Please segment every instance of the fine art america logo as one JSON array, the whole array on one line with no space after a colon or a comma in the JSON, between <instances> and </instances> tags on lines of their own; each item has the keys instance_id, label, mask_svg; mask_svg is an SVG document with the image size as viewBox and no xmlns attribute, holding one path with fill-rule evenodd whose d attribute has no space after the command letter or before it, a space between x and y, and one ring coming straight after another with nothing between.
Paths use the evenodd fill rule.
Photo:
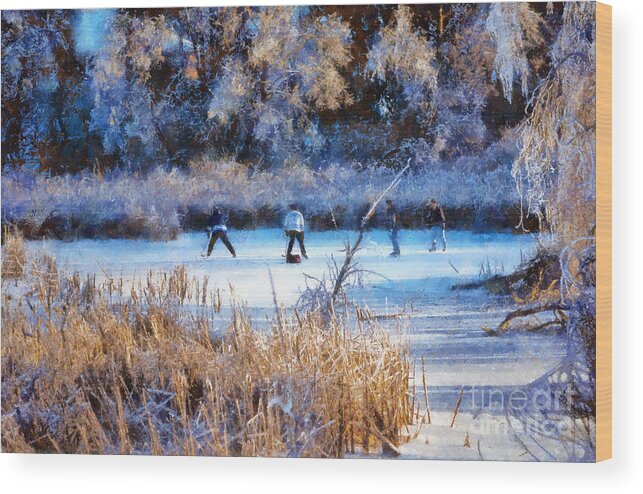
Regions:
<instances>
[{"instance_id":1,"label":"fine art america logo","mask_svg":"<svg viewBox=\"0 0 643 494\"><path fill-rule=\"evenodd\" d=\"M473 417L470 426L471 432L481 434L510 433L535 433L546 436L559 436L571 433L575 422L569 418L569 405L577 399L578 391L568 382L534 388L527 387L513 388L480 387L474 386L463 390L461 409L470 411Z\"/></svg>"}]
</instances>

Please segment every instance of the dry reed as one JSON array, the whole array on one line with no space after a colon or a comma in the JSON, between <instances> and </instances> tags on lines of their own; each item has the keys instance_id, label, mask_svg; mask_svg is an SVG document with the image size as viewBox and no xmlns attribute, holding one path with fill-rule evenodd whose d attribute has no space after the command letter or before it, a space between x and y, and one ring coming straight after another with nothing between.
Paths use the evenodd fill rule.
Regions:
<instances>
[{"instance_id":1,"label":"dry reed","mask_svg":"<svg viewBox=\"0 0 643 494\"><path fill-rule=\"evenodd\" d=\"M3 234L2 264L1 271L3 279L18 279L23 277L26 260L26 253L24 241L22 234L16 229L5 228Z\"/></svg>"},{"instance_id":2,"label":"dry reed","mask_svg":"<svg viewBox=\"0 0 643 494\"><path fill-rule=\"evenodd\" d=\"M253 170L250 166L229 160L211 160L205 157L191 163L188 170L158 168L143 175L115 171L104 176L95 174L48 176L21 170L2 171L3 224L16 225L30 238L139 238L162 240L174 239L182 229L204 229L214 203L230 214L229 225L238 228L252 228L260 225L279 226L287 204L297 202L304 211L309 225L319 228L353 228L364 213L363 207L370 205L397 174L395 170L380 166L368 167L360 171L350 166L335 164L316 171L302 164L274 170ZM439 197L444 205L455 208L491 206L500 213L518 202L513 181L507 167L484 171L485 180L479 179L484 163L495 160L472 156L453 165L453 170L461 170L459 187L453 188L453 171L432 167L430 173L414 172L413 179L404 181L395 191L397 209L411 215L422 208L429 197Z\"/></svg>"},{"instance_id":3,"label":"dry reed","mask_svg":"<svg viewBox=\"0 0 643 494\"><path fill-rule=\"evenodd\" d=\"M122 280L108 279L98 284L95 276L62 275L51 258L40 258L27 275L23 295L11 299L3 293L2 316L2 447L5 452L56 452L63 453L341 457L348 453L396 454L398 446L410 438L408 427L415 418L411 404L414 396L407 345L378 329L349 328L346 321L333 318L323 321L316 313L286 314L282 309L268 331L256 331L242 309L235 308L228 330L216 337L212 322L221 305L216 293L208 293L207 282L190 278L184 267L148 277L129 288Z\"/></svg>"}]
</instances>

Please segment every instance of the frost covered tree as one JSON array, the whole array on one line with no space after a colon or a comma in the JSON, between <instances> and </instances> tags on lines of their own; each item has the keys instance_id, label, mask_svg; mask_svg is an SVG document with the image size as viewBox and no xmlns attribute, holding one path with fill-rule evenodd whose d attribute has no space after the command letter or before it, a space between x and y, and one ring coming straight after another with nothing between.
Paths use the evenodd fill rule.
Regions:
<instances>
[{"instance_id":1,"label":"frost covered tree","mask_svg":"<svg viewBox=\"0 0 643 494\"><path fill-rule=\"evenodd\" d=\"M184 166L205 153L212 157L231 156L245 162L279 166L293 157L317 166L338 161L380 162L393 167L411 157L417 166L445 166L461 157L481 153L525 117L524 103L550 68L550 58L545 46L561 27L562 6L555 6L551 15L538 5L447 4L416 6L356 6L197 8L164 9L113 9L103 16L108 23L90 50L77 50L76 11L2 12L3 83L3 163L31 164L57 172L126 165L138 169L159 165Z\"/></svg>"},{"instance_id":2,"label":"frost covered tree","mask_svg":"<svg viewBox=\"0 0 643 494\"><path fill-rule=\"evenodd\" d=\"M381 82L389 82L399 84L402 95L409 109L415 110L426 107L429 103L430 91L436 89L438 72L435 63L435 52L422 31L413 25L413 15L409 7L402 5L397 8L394 18L391 22L381 29L377 36L377 40L369 51L367 69L371 76Z\"/></svg>"},{"instance_id":3,"label":"frost covered tree","mask_svg":"<svg viewBox=\"0 0 643 494\"><path fill-rule=\"evenodd\" d=\"M410 7L402 6L397 9L392 19L375 35L373 44L369 52L366 68L376 84L385 84L383 95L378 105L381 115L390 122L393 145L413 157L415 162L436 165L441 162L454 160L466 154L481 153L490 143L491 137L498 137L499 129L489 130L483 115L491 97L495 95L494 68L495 43L488 29L489 7L484 5L454 4L439 6L438 16L430 16L419 28L420 20Z\"/></svg>"},{"instance_id":4,"label":"frost covered tree","mask_svg":"<svg viewBox=\"0 0 643 494\"><path fill-rule=\"evenodd\" d=\"M82 145L82 124L79 120L78 104L81 99L82 70L75 60L69 16L63 11L2 11L2 156L3 164L37 165L44 169L56 166L64 158L63 151Z\"/></svg>"},{"instance_id":5,"label":"frost covered tree","mask_svg":"<svg viewBox=\"0 0 643 494\"><path fill-rule=\"evenodd\" d=\"M385 86L384 94L378 103L378 112L386 121L408 118L416 119L420 123L426 123L426 116L433 111L433 94L437 87L438 77L435 49L429 42L425 32L414 24L414 15L409 7L403 5L398 7L393 18L375 36L375 41L369 51L365 70L374 81Z\"/></svg>"},{"instance_id":6,"label":"frost covered tree","mask_svg":"<svg viewBox=\"0 0 643 494\"><path fill-rule=\"evenodd\" d=\"M493 68L493 44L486 30L486 13L484 8L472 5L453 5L442 9L442 23L438 27L436 35L439 44L437 52L440 70L438 87L435 91L434 111L428 135L433 139L432 156L435 160L444 159L449 160L464 155L482 152L489 143L490 133L483 119L483 114L489 99L496 92L490 76Z\"/></svg>"},{"instance_id":7,"label":"frost covered tree","mask_svg":"<svg viewBox=\"0 0 643 494\"><path fill-rule=\"evenodd\" d=\"M207 148L218 148L221 154L231 153L236 155L244 145L247 133L238 120L232 119L219 126L209 115L209 108L216 81L226 73L226 60L237 57L244 57L250 39L247 24L251 9L245 8L206 8L200 9L184 8L171 18L171 23L179 38L179 47L168 56L173 70L173 76L167 81L173 96L167 100L171 103L170 111L174 111L181 123L178 130L181 134L181 141L191 143L190 150L184 150L185 158L191 158Z\"/></svg>"},{"instance_id":8,"label":"frost covered tree","mask_svg":"<svg viewBox=\"0 0 643 494\"><path fill-rule=\"evenodd\" d=\"M167 25L163 16L142 18L125 13L121 13L113 19L108 40L96 57L91 75L95 93L91 124L92 128L101 131L103 145L106 153L121 156L125 164L136 168L158 156L160 149L164 149L167 157L171 157L172 150L161 124L163 94L154 94L150 85L153 68L164 61L166 52L177 44L177 34Z\"/></svg>"},{"instance_id":9,"label":"frost covered tree","mask_svg":"<svg viewBox=\"0 0 643 494\"><path fill-rule=\"evenodd\" d=\"M222 70L213 87L213 96L209 104L208 115L223 127L240 118L252 137L274 158L280 161L297 152L316 153L325 145L325 139L319 129L318 112L327 110L334 111L352 102L347 82L342 72L350 61L350 28L336 16L314 14L308 8L296 7L263 8L253 11L248 23L252 37L246 58L234 54L225 59Z\"/></svg>"},{"instance_id":10,"label":"frost covered tree","mask_svg":"<svg viewBox=\"0 0 643 494\"><path fill-rule=\"evenodd\" d=\"M595 15L593 3L566 3L561 28L550 52L552 62L550 71L539 85L530 103L530 113L521 130L521 152L513 167L513 174L525 199L529 212L538 216L543 226L556 233L560 241L564 243L592 234L595 224L595 111L596 86L595 71Z\"/></svg>"},{"instance_id":11,"label":"frost covered tree","mask_svg":"<svg viewBox=\"0 0 643 494\"><path fill-rule=\"evenodd\" d=\"M568 341L566 368L571 376L571 399L563 403L581 425L581 435L574 430L574 437L587 437L579 450L583 460L592 460L595 446L596 377L596 252L595 238L596 216L596 41L595 4L587 2L571 2L564 5L561 27L550 50L551 68L540 83L529 103L530 114L521 129L521 150L512 171L529 211L540 219L541 226L552 233L555 242L553 248L559 253L556 265L560 271L558 304L566 311L565 329Z\"/></svg>"},{"instance_id":12,"label":"frost covered tree","mask_svg":"<svg viewBox=\"0 0 643 494\"><path fill-rule=\"evenodd\" d=\"M511 103L513 96L515 82L519 83L522 94L526 97L528 93L531 73L528 57L528 53L531 49L541 46L544 41L542 34L543 21L540 15L532 10L528 3L520 2L504 3L498 2L491 5L486 22L487 30L495 44L495 64L494 77L500 81L505 96Z\"/></svg>"}]
</instances>

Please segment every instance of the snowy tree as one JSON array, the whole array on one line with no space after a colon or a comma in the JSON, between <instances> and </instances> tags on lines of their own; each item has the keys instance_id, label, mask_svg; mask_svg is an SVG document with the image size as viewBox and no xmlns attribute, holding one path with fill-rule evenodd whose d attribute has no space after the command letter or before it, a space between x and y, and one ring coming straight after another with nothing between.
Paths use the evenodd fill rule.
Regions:
<instances>
[{"instance_id":1,"label":"snowy tree","mask_svg":"<svg viewBox=\"0 0 643 494\"><path fill-rule=\"evenodd\" d=\"M399 6L396 11L394 18L391 22L381 29L377 36L377 40L371 48L368 54L367 72L375 79L382 83L393 83L399 85L401 94L409 110L416 110L427 111L430 104L431 91L436 89L438 72L435 62L435 50L430 45L424 33L413 25L413 14L408 6Z\"/></svg>"},{"instance_id":2,"label":"snowy tree","mask_svg":"<svg viewBox=\"0 0 643 494\"><path fill-rule=\"evenodd\" d=\"M542 45L544 41L541 33L542 23L542 17L532 10L526 2L514 2L508 3L498 2L491 5L486 24L488 31L495 43L495 75L501 83L504 95L511 103L514 87L514 82L519 81L522 95L527 96L529 88L530 70L527 53L530 49Z\"/></svg>"},{"instance_id":3,"label":"snowy tree","mask_svg":"<svg viewBox=\"0 0 643 494\"><path fill-rule=\"evenodd\" d=\"M92 73L92 80L95 92L94 108L92 112L92 129L102 131L102 140L106 153L122 156L128 164L137 167L141 164L141 160L152 159L158 155L159 149L165 147L168 156L171 152L160 124L159 106L149 85L153 68L164 61L166 51L177 45L177 34L167 25L163 16L147 18L139 18L126 13L120 13L113 21L107 43L96 57Z\"/></svg>"},{"instance_id":4,"label":"snowy tree","mask_svg":"<svg viewBox=\"0 0 643 494\"><path fill-rule=\"evenodd\" d=\"M247 64L238 56L227 57L221 76L215 81L208 114L222 125L227 125L234 116L243 115L252 129L252 137L267 147L268 152L279 161L298 151L317 152L324 146L324 138L318 130L317 111L336 110L351 103L348 85L342 73L350 61L350 30L340 19L331 15L313 15L306 8L280 7L259 9L253 12L249 22L253 35L248 51Z\"/></svg>"},{"instance_id":5,"label":"snowy tree","mask_svg":"<svg viewBox=\"0 0 643 494\"><path fill-rule=\"evenodd\" d=\"M3 164L26 164L35 165L43 169L56 165L63 157L63 148L78 144L79 137L73 126L77 123L74 112L78 99L78 89L82 75L74 60L69 18L64 11L2 11L2 99L3 119L2 130Z\"/></svg>"},{"instance_id":6,"label":"snowy tree","mask_svg":"<svg viewBox=\"0 0 643 494\"><path fill-rule=\"evenodd\" d=\"M92 36L92 48L77 49L77 11L2 12L3 125L3 163L30 163L59 172L124 165L140 168L164 164L184 166L204 153L216 156L233 155L243 161L279 166L291 157L319 165L335 160L381 161L394 165L415 156L414 163L446 163L471 153L482 153L504 130L524 120L524 102L550 68L551 59L543 44L561 28L562 6L547 8L527 4L505 5L447 4L427 7L399 6L358 6L194 8L166 9L115 9L102 16L101 36Z\"/></svg>"},{"instance_id":7,"label":"snowy tree","mask_svg":"<svg viewBox=\"0 0 643 494\"><path fill-rule=\"evenodd\" d=\"M482 114L495 90L490 80L493 67L493 43L486 30L486 14L484 9L474 5L452 5L448 23L441 30L438 54L440 65L440 83L435 91L435 109L432 116L430 134L433 138L433 155L435 159L454 159L464 154L479 153L489 144L489 133Z\"/></svg>"},{"instance_id":8,"label":"snowy tree","mask_svg":"<svg viewBox=\"0 0 643 494\"><path fill-rule=\"evenodd\" d=\"M565 242L591 234L595 224L595 114L596 90L595 67L595 18L594 5L590 3L567 3L565 7L562 27L550 52L552 63L550 72L540 85L531 103L531 114L524 124L521 134L522 146L521 152L513 168L513 174L526 201L529 211L539 217L543 225L558 233L560 241Z\"/></svg>"}]
</instances>

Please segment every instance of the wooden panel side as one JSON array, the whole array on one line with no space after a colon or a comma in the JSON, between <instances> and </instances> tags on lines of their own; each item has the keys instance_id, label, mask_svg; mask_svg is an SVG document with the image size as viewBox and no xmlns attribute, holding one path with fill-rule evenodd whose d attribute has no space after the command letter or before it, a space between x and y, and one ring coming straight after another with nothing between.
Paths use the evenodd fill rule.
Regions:
<instances>
[{"instance_id":1,"label":"wooden panel side","mask_svg":"<svg viewBox=\"0 0 643 494\"><path fill-rule=\"evenodd\" d=\"M596 232L597 242L597 271L596 338L597 351L596 368L597 373L596 440L596 460L601 461L612 457L612 134L612 6L596 3L596 75L597 81L596 116L597 202L596 206L597 224Z\"/></svg>"}]
</instances>

